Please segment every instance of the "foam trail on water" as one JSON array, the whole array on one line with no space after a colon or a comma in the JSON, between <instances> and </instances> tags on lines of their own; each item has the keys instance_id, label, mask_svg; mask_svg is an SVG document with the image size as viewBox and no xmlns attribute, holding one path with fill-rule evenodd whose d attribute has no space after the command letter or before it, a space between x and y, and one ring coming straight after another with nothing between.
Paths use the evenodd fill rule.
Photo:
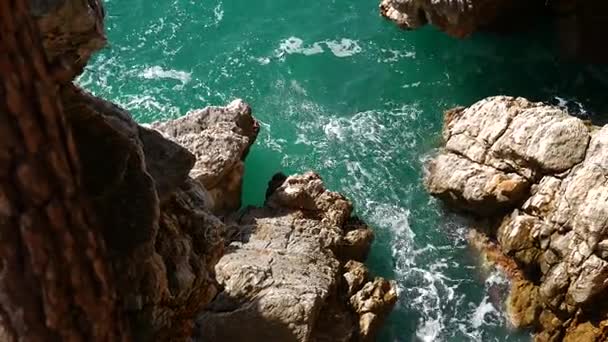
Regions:
<instances>
[{"instance_id":1,"label":"foam trail on water","mask_svg":"<svg viewBox=\"0 0 608 342\"><path fill-rule=\"evenodd\" d=\"M184 85L190 82L192 77L192 74L188 72L170 69L168 70L163 69L161 66L153 66L145 69L139 73L139 76L146 79L172 79L180 81Z\"/></svg>"},{"instance_id":2,"label":"foam trail on water","mask_svg":"<svg viewBox=\"0 0 608 342\"><path fill-rule=\"evenodd\" d=\"M346 38L342 38L339 40L326 40L314 42L310 44L305 44L303 39L292 36L280 42L279 47L275 50L274 57L280 59L284 59L286 55L299 54L309 56L320 54L322 54L326 51L324 47L328 49L335 57L342 58L353 56L362 52L362 48L356 40ZM257 59L262 63L266 60L265 56Z\"/></svg>"}]
</instances>

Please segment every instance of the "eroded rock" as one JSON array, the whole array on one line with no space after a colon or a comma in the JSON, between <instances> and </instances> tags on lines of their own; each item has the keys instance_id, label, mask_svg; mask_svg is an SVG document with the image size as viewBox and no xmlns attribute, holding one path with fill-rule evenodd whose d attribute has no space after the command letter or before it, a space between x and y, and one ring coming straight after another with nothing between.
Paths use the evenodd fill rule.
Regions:
<instances>
[{"instance_id":1,"label":"eroded rock","mask_svg":"<svg viewBox=\"0 0 608 342\"><path fill-rule=\"evenodd\" d=\"M522 280L515 280L511 286L507 308L511 324L517 328L521 328L530 327L536 324L537 320L542 309L538 294L538 287L528 281Z\"/></svg>"},{"instance_id":2,"label":"eroded rock","mask_svg":"<svg viewBox=\"0 0 608 342\"><path fill-rule=\"evenodd\" d=\"M608 132L608 125L601 128L589 125L557 108L519 98L495 97L483 100L468 108L447 112L443 135L447 144L430 163L426 180L430 192L455 207L464 208L477 215L488 216L488 207L494 210L489 214L500 222L489 233L496 237L502 253L516 260L528 282L538 284L538 290L532 287L515 285L510 298L529 298L525 293L538 292L538 301L517 299L518 315L512 315L515 326L537 326L539 340L550 340L564 336L566 330L578 336L587 319L573 320L574 316L592 317L598 321L608 318L608 309L598 304L608 296L608 264L605 243L608 238ZM527 182L529 189L516 200L501 200L489 179L494 178L519 176ZM552 316L565 323L557 327Z\"/></svg>"},{"instance_id":3,"label":"eroded rock","mask_svg":"<svg viewBox=\"0 0 608 342\"><path fill-rule=\"evenodd\" d=\"M427 173L425 180L428 191L432 194L442 199L451 205L470 211L491 215L502 209L514 206L525 197L529 184L526 179L515 173L506 173L489 166L470 161L453 153L446 152L439 155L428 164Z\"/></svg>"},{"instance_id":4,"label":"eroded rock","mask_svg":"<svg viewBox=\"0 0 608 342\"><path fill-rule=\"evenodd\" d=\"M200 319L200 330L204 341L253 340L297 341L326 340L350 340L349 336L365 338L374 334L385 315L390 311L396 300L395 285L379 278L372 282L367 281L367 271L362 264L340 258L333 252L345 244L347 226L352 212L352 205L340 194L326 190L320 177L312 172L301 175L288 177L281 185L271 192L265 208L248 208L238 221L241 228L240 238L232 243L216 267L217 278L224 290ZM336 318L336 326L323 322L328 315ZM233 329L236 323L240 329Z\"/></svg>"},{"instance_id":5,"label":"eroded rock","mask_svg":"<svg viewBox=\"0 0 608 342\"><path fill-rule=\"evenodd\" d=\"M451 0L382 0L380 6L381 14L405 29L413 29L418 28L428 23L433 24L450 35L462 38L467 36L477 30L488 26L496 22L499 18L512 15L521 17L525 17L525 11L536 5L535 1L511 0Z\"/></svg>"},{"instance_id":6,"label":"eroded rock","mask_svg":"<svg viewBox=\"0 0 608 342\"><path fill-rule=\"evenodd\" d=\"M259 128L257 123L251 115L251 108L241 100L236 100L225 107L210 107L190 112L180 118L173 120L153 123L150 127L161 132L166 137L185 147L196 156L196 162L190 173L191 177L201 182L211 195L214 201L213 212L226 212L238 209L240 205L242 182L244 171L244 160L251 146L256 139Z\"/></svg>"},{"instance_id":7,"label":"eroded rock","mask_svg":"<svg viewBox=\"0 0 608 342\"><path fill-rule=\"evenodd\" d=\"M350 298L350 302L355 311L359 316L359 333L362 341L373 341L375 335L387 314L397 301L397 295L396 284L381 278L376 278L373 282L369 282L358 292Z\"/></svg>"}]
</instances>

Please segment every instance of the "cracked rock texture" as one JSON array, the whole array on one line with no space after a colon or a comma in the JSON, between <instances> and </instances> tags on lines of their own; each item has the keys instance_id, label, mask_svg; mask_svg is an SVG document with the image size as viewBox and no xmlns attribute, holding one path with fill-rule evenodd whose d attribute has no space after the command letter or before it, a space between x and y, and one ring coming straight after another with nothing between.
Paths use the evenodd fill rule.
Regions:
<instances>
[{"instance_id":1,"label":"cracked rock texture","mask_svg":"<svg viewBox=\"0 0 608 342\"><path fill-rule=\"evenodd\" d=\"M217 280L225 289L199 319L202 341L372 341L379 326L397 301L396 284L380 278L370 279L364 264L347 258L354 255L365 257L356 251L368 248L373 235L368 227L351 217L352 204L340 194L326 190L318 175L310 173L289 177L271 193L264 208L248 208L236 221L240 228L216 267ZM358 238L349 240L348 235L353 232Z\"/></svg>"},{"instance_id":2,"label":"cracked rock texture","mask_svg":"<svg viewBox=\"0 0 608 342\"><path fill-rule=\"evenodd\" d=\"M196 156L196 162L189 176L202 183L209 192L213 200L212 211L217 212L227 212L239 209L241 198L242 180L244 173L244 161L250 147L255 141L259 128L258 124L251 115L251 108L241 100L235 100L226 107L210 107L200 110L191 111L179 119L154 123L150 127L161 132L168 138L185 147Z\"/></svg>"},{"instance_id":3,"label":"cracked rock texture","mask_svg":"<svg viewBox=\"0 0 608 342\"><path fill-rule=\"evenodd\" d=\"M537 341L605 341L608 336L608 307L606 303L608 289L608 126L596 127L569 116L557 108L519 98L501 97L485 99L465 109L452 110L446 114L443 134L446 144L429 164L425 181L430 192L455 207L499 222L490 228L490 234L498 242L503 253L514 260L525 276L526 283L519 282L513 285L510 307L513 323L518 327L529 326L535 328Z\"/></svg>"}]
</instances>

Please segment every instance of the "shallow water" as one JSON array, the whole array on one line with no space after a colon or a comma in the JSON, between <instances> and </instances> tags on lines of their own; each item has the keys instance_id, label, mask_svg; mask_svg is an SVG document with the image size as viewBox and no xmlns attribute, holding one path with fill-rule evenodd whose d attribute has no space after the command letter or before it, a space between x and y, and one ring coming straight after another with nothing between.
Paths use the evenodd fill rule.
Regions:
<instances>
[{"instance_id":1,"label":"shallow water","mask_svg":"<svg viewBox=\"0 0 608 342\"><path fill-rule=\"evenodd\" d=\"M129 1L106 0L109 47L97 55L79 82L88 89L129 109L140 123L178 117L190 109L225 104L238 96L251 103L263 129L247 161L244 196L246 204L262 204L267 181L277 170L289 173L317 170L331 189L344 193L355 202L357 213L376 229L377 237L368 263L374 273L396 279L402 296L379 341L528 341L529 334L509 331L500 308L505 282L499 275L484 276L465 245L463 224L457 217L445 213L441 206L426 194L421 184L423 164L439 144L442 110L458 105L469 105L483 97L500 94L517 95L544 101L575 100L585 104L586 114L598 119L608 108L608 100L600 90L608 84L608 68L556 62L550 34L541 29L508 37L479 34L466 41L453 40L430 27L414 32L404 32L378 16L376 1L329 0L324 2L264 0L254 2L213 0L197 1Z\"/></svg>"}]
</instances>

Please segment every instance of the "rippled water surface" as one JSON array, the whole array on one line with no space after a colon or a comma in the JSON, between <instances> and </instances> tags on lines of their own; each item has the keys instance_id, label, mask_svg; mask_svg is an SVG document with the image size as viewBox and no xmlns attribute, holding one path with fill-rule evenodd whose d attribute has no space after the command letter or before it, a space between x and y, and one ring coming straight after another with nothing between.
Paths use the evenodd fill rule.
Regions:
<instances>
[{"instance_id":1,"label":"rippled water surface","mask_svg":"<svg viewBox=\"0 0 608 342\"><path fill-rule=\"evenodd\" d=\"M456 105L468 105L481 98L497 94L522 95L537 100L554 100L558 94L562 99L581 101L592 112L607 112L608 101L598 88L608 85L608 70L591 66L557 63L551 48L552 37L541 29L507 38L480 34L467 41L456 41L431 28L405 33L379 17L375 0L282 1L278 0L119 1L107 0L109 47L99 54L79 82L93 92L127 107L140 123L179 117L190 109L224 104L239 96L251 104L263 130L247 161L245 203L261 205L267 181L276 171L299 172L313 169L320 173L330 188L342 192L354 201L358 213L377 230L377 238L368 263L374 273L396 279L402 295L398 305L381 335L380 341L528 341L529 334L509 331L501 311L501 296L504 280L497 275L482 275L464 242L464 225L426 194L421 183L423 164L439 144L442 111Z\"/></svg>"}]
</instances>

